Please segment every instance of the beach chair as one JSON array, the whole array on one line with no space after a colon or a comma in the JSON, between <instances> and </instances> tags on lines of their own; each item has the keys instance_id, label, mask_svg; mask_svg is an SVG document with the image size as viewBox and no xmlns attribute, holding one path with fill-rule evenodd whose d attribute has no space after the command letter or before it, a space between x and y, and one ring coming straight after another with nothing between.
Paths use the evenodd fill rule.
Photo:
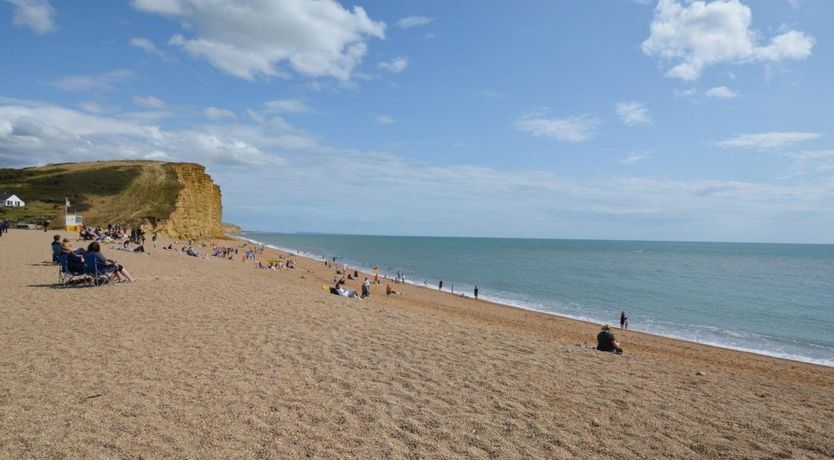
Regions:
<instances>
[{"instance_id":1,"label":"beach chair","mask_svg":"<svg viewBox=\"0 0 834 460\"><path fill-rule=\"evenodd\" d=\"M113 280L113 272L105 269L105 265L100 263L93 257L86 257L84 261L85 265L85 274L89 277L91 286L100 286L111 283Z\"/></svg>"},{"instance_id":2,"label":"beach chair","mask_svg":"<svg viewBox=\"0 0 834 460\"><path fill-rule=\"evenodd\" d=\"M86 272L86 268L81 258L77 256L64 253L60 253L56 256L59 270L59 284L63 287L82 284L86 284L89 280Z\"/></svg>"}]
</instances>

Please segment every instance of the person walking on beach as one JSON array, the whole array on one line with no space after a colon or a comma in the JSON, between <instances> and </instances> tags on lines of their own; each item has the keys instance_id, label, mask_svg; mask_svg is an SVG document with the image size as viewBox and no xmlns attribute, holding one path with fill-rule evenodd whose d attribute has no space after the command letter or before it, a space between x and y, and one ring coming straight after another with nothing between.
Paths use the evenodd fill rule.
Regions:
<instances>
[{"instance_id":1,"label":"person walking on beach","mask_svg":"<svg viewBox=\"0 0 834 460\"><path fill-rule=\"evenodd\" d=\"M479 289L477 285L476 285L474 289L474 296L476 300L478 299L479 295Z\"/></svg>"},{"instance_id":2,"label":"person walking on beach","mask_svg":"<svg viewBox=\"0 0 834 460\"><path fill-rule=\"evenodd\" d=\"M366 276L362 284L362 298L369 297L370 295L370 282Z\"/></svg>"},{"instance_id":3,"label":"person walking on beach","mask_svg":"<svg viewBox=\"0 0 834 460\"><path fill-rule=\"evenodd\" d=\"M438 289L442 291L443 287L443 282L444 281L440 280L438 286L439 286Z\"/></svg>"},{"instance_id":4,"label":"person walking on beach","mask_svg":"<svg viewBox=\"0 0 834 460\"><path fill-rule=\"evenodd\" d=\"M625 311L621 311L620 321L620 325L621 329L627 329L628 327L628 318Z\"/></svg>"}]
</instances>

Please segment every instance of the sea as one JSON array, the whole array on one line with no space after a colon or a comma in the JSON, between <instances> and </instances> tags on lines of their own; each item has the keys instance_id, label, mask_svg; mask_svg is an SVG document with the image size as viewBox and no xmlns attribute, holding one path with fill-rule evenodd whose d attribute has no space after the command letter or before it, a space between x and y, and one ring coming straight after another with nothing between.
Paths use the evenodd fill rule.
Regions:
<instances>
[{"instance_id":1,"label":"sea","mask_svg":"<svg viewBox=\"0 0 834 460\"><path fill-rule=\"evenodd\" d=\"M407 282L436 289L442 279L444 290L471 296L476 285L481 298L512 306L619 327L620 311L626 311L631 329L701 343L834 367L834 245L586 240L387 236L246 232L243 237L272 247L320 259L336 259L337 263L368 272L374 267L392 278L401 273Z\"/></svg>"}]
</instances>

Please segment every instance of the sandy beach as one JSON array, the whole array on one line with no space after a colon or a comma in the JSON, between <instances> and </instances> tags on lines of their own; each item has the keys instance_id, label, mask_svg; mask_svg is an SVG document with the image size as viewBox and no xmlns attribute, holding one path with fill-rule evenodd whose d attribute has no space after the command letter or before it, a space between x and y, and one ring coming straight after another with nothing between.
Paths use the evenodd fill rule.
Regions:
<instances>
[{"instance_id":1,"label":"sandy beach","mask_svg":"<svg viewBox=\"0 0 834 460\"><path fill-rule=\"evenodd\" d=\"M296 270L260 270L240 260L204 259L148 247L150 256L103 248L104 255L124 263L138 282L98 287L57 288L57 268L49 263L51 233L12 229L0 239L0 458L632 458L834 458L834 369L695 344L629 331L614 331L626 351L622 357L589 349L600 326L401 284L393 286L403 294L385 298L385 284L372 287L372 297L360 300L337 297L326 290L336 271L320 262L269 250L259 260L293 257ZM220 240L221 245L241 247L240 240ZM347 285L358 290L362 278Z\"/></svg>"}]
</instances>

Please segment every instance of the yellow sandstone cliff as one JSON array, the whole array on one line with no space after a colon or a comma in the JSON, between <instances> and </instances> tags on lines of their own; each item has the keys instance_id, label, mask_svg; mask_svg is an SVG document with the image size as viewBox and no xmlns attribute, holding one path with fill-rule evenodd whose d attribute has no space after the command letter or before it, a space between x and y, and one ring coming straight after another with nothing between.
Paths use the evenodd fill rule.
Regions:
<instances>
[{"instance_id":1,"label":"yellow sandstone cliff","mask_svg":"<svg viewBox=\"0 0 834 460\"><path fill-rule=\"evenodd\" d=\"M214 184L202 165L187 163L169 163L182 187L177 197L175 207L167 219L163 219L158 225L158 230L173 238L183 239L216 238L225 236L222 224L222 204L220 187Z\"/></svg>"}]
</instances>

